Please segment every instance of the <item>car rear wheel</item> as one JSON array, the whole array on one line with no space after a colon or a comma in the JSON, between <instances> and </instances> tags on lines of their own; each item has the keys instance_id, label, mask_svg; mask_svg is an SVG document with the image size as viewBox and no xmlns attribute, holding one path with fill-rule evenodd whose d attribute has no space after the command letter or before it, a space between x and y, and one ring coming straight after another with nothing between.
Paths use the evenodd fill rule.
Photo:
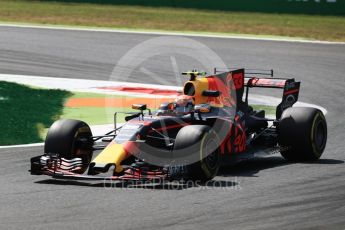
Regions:
<instances>
[{"instance_id":1,"label":"car rear wheel","mask_svg":"<svg viewBox=\"0 0 345 230\"><path fill-rule=\"evenodd\" d=\"M81 158L83 163L82 169L78 172L82 173L86 170L92 158L93 152L93 144L92 133L90 128L85 122L77 120L66 119L55 121L49 129L45 142L44 148L44 152L48 154L57 154L61 157L69 160L75 158Z\"/></svg>"},{"instance_id":2,"label":"car rear wheel","mask_svg":"<svg viewBox=\"0 0 345 230\"><path fill-rule=\"evenodd\" d=\"M290 161L314 161L320 158L326 146L327 138L327 126L325 118L323 114L319 109L302 107L292 107L285 110L282 115L278 128L278 141L281 148L281 153L284 158Z\"/></svg>"},{"instance_id":3,"label":"car rear wheel","mask_svg":"<svg viewBox=\"0 0 345 230\"><path fill-rule=\"evenodd\" d=\"M216 133L212 131L210 127L205 125L191 125L182 128L178 133L176 137L174 147L173 154L194 154L198 157L196 162L190 162L190 164L186 165L185 179L189 180L198 181L203 183L214 178L219 170L220 164L219 145L219 141Z\"/></svg>"}]
</instances>

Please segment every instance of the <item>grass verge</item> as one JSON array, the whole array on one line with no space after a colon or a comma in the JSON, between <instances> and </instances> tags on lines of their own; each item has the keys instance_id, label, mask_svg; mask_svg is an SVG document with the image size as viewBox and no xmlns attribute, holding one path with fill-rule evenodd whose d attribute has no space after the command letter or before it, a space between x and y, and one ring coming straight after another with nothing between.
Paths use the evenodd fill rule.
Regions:
<instances>
[{"instance_id":1,"label":"grass verge","mask_svg":"<svg viewBox=\"0 0 345 230\"><path fill-rule=\"evenodd\" d=\"M96 4L74 3L45 2L22 0L0 0L0 21L7 22L17 22L62 25L102 27L158 30L206 32L241 34L268 35L295 37L299 37L318 40L339 41L345 41L345 18L333 16L297 15L281 14L251 13L212 11L187 9L165 8L142 7L136 6L120 6Z\"/></svg>"},{"instance_id":2,"label":"grass verge","mask_svg":"<svg viewBox=\"0 0 345 230\"><path fill-rule=\"evenodd\" d=\"M41 132L52 124L62 114L64 101L72 94L66 91L58 90L37 89L22 85L3 81L0 81L0 125L1 129L0 136L0 145L7 145L33 143L42 141Z\"/></svg>"}]
</instances>

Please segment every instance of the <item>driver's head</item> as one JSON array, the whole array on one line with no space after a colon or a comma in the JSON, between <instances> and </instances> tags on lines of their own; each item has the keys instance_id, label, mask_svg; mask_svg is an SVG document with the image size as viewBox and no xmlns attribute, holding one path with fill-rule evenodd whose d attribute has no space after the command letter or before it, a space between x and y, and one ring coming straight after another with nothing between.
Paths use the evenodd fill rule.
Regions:
<instances>
[{"instance_id":1,"label":"driver's head","mask_svg":"<svg viewBox=\"0 0 345 230\"><path fill-rule=\"evenodd\" d=\"M182 95L178 96L175 100L175 102L178 106L183 107L187 106L190 102L190 105L193 101L191 96L185 95Z\"/></svg>"}]
</instances>

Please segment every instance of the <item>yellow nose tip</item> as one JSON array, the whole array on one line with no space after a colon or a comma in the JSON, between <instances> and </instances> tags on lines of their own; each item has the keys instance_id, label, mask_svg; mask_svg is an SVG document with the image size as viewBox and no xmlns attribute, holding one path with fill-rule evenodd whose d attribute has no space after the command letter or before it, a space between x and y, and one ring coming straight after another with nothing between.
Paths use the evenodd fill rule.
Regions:
<instances>
[{"instance_id":1,"label":"yellow nose tip","mask_svg":"<svg viewBox=\"0 0 345 230\"><path fill-rule=\"evenodd\" d=\"M93 161L93 163L101 165L103 164L107 164L112 163L110 164L115 164L115 172L119 173L123 171L123 167L121 166L121 162L126 159L128 154L127 153L121 144L118 144L114 142L111 142Z\"/></svg>"}]
</instances>

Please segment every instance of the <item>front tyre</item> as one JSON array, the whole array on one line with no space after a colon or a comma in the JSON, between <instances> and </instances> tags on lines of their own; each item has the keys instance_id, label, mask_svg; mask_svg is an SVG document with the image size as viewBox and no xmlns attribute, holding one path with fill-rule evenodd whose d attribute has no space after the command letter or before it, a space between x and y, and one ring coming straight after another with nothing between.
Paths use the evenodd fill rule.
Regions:
<instances>
[{"instance_id":1,"label":"front tyre","mask_svg":"<svg viewBox=\"0 0 345 230\"><path fill-rule=\"evenodd\" d=\"M284 111L281 117L278 128L278 142L281 147L281 153L284 158L290 161L314 161L320 158L326 146L327 138L327 126L325 118L323 114L319 109L304 107L291 107Z\"/></svg>"},{"instance_id":2,"label":"front tyre","mask_svg":"<svg viewBox=\"0 0 345 230\"><path fill-rule=\"evenodd\" d=\"M219 144L219 140L217 135L213 132L209 126L203 125L191 125L182 128L178 133L176 137L174 146L173 155L188 154L194 154L198 156L197 162L190 162L190 164L186 165L186 171L184 179L190 180L197 181L204 183L212 179L216 176L220 166Z\"/></svg>"},{"instance_id":3,"label":"front tyre","mask_svg":"<svg viewBox=\"0 0 345 230\"><path fill-rule=\"evenodd\" d=\"M91 161L93 153L93 144L92 133L90 128L85 122L77 120L66 119L55 121L49 129L45 142L44 148L44 152L48 154L57 154L61 157L66 159L81 158L83 163L83 167L80 171L82 174L86 169Z\"/></svg>"}]
</instances>

